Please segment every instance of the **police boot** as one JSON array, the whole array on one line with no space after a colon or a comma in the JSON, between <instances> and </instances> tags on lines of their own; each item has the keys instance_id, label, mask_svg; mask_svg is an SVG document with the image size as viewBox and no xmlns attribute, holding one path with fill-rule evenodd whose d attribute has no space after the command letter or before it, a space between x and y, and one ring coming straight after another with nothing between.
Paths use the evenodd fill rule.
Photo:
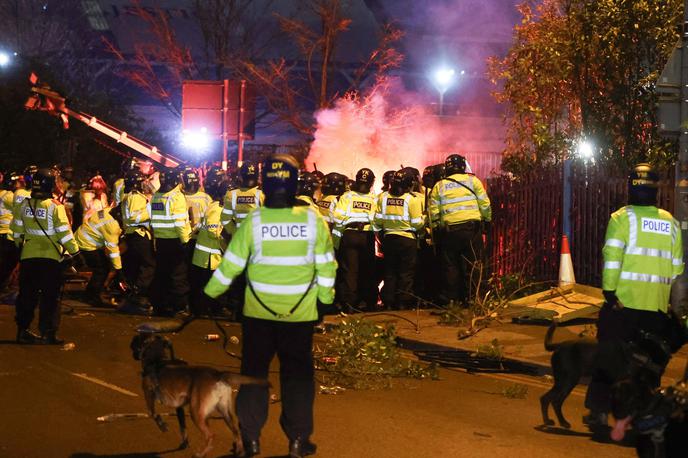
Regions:
<instances>
[{"instance_id":1,"label":"police boot","mask_svg":"<svg viewBox=\"0 0 688 458\"><path fill-rule=\"evenodd\" d=\"M317 446L308 439L302 439L298 438L289 442L289 458L301 458L307 456L312 455L316 453Z\"/></svg>"},{"instance_id":2,"label":"police boot","mask_svg":"<svg viewBox=\"0 0 688 458\"><path fill-rule=\"evenodd\" d=\"M41 337L30 330L26 328L19 328L17 332L16 341L19 344L35 344L40 342Z\"/></svg>"},{"instance_id":3,"label":"police boot","mask_svg":"<svg viewBox=\"0 0 688 458\"><path fill-rule=\"evenodd\" d=\"M65 341L56 337L56 331L47 331L42 334L39 344L40 343L46 345L63 345Z\"/></svg>"},{"instance_id":4,"label":"police boot","mask_svg":"<svg viewBox=\"0 0 688 458\"><path fill-rule=\"evenodd\" d=\"M239 458L247 458L256 456L260 454L260 446L258 440L254 440L242 439L244 450L243 454L235 454Z\"/></svg>"}]
</instances>

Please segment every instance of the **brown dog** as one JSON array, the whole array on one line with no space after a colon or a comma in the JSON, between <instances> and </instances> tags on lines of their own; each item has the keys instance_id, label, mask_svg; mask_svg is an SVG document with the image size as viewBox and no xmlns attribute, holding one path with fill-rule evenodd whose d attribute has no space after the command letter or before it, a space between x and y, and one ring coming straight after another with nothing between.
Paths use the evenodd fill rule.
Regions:
<instances>
[{"instance_id":1,"label":"brown dog","mask_svg":"<svg viewBox=\"0 0 688 458\"><path fill-rule=\"evenodd\" d=\"M242 384L270 385L267 380L244 376L203 366L189 366L183 361L175 358L171 343L168 339L158 335L138 334L133 338L130 346L134 358L142 362L142 386L150 416L164 433L168 428L160 415L155 413L155 400L159 401L163 406L175 408L182 438L180 449L188 448L188 437L186 432L184 406L189 405L190 414L193 422L204 435L206 443L203 449L193 456L204 457L212 448L214 435L207 424L211 413L219 412L234 435L234 452L239 456L243 455L243 445L236 418L233 392Z\"/></svg>"}]
</instances>

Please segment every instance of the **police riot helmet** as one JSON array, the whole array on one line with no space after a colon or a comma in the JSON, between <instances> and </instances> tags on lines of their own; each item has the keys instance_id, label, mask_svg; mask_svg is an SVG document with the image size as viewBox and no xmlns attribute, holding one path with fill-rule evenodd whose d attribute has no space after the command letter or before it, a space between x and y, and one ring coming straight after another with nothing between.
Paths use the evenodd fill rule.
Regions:
<instances>
[{"instance_id":1,"label":"police riot helmet","mask_svg":"<svg viewBox=\"0 0 688 458\"><path fill-rule=\"evenodd\" d=\"M175 168L168 168L159 174L160 186L159 191L165 193L170 191L178 185L181 181L181 174L179 169Z\"/></svg>"},{"instance_id":2,"label":"police riot helmet","mask_svg":"<svg viewBox=\"0 0 688 458\"><path fill-rule=\"evenodd\" d=\"M258 185L258 179L259 175L258 168L256 164L250 161L245 161L241 166L239 170L239 174L241 182L241 186L245 188L250 188L254 187Z\"/></svg>"},{"instance_id":3,"label":"police riot helmet","mask_svg":"<svg viewBox=\"0 0 688 458\"><path fill-rule=\"evenodd\" d=\"M318 181L318 183L322 184L324 180L325 176L325 175L322 171L316 170L310 173L314 174L313 175Z\"/></svg>"},{"instance_id":4,"label":"police riot helmet","mask_svg":"<svg viewBox=\"0 0 688 458\"><path fill-rule=\"evenodd\" d=\"M313 198L320 184L316 176L312 172L302 171L299 175L297 186L297 195L302 196L307 196Z\"/></svg>"},{"instance_id":5,"label":"police riot helmet","mask_svg":"<svg viewBox=\"0 0 688 458\"><path fill-rule=\"evenodd\" d=\"M628 183L629 203L633 205L656 205L659 180L659 176L648 163L638 163L628 177Z\"/></svg>"},{"instance_id":6,"label":"police riot helmet","mask_svg":"<svg viewBox=\"0 0 688 458\"><path fill-rule=\"evenodd\" d=\"M392 179L390 186L390 194L396 197L408 192L412 189L414 182L414 177L412 173L405 169L401 169L403 170L396 171Z\"/></svg>"},{"instance_id":7,"label":"police riot helmet","mask_svg":"<svg viewBox=\"0 0 688 458\"><path fill-rule=\"evenodd\" d=\"M444 164L438 164L434 166L433 165L433 170L435 182L436 183L445 178L447 174L446 169Z\"/></svg>"},{"instance_id":8,"label":"police riot helmet","mask_svg":"<svg viewBox=\"0 0 688 458\"><path fill-rule=\"evenodd\" d=\"M210 195L213 200L218 201L222 200L227 191L229 182L228 181L226 173L221 169L217 168L213 168L208 171L204 181L204 189L207 194Z\"/></svg>"},{"instance_id":9,"label":"police riot helmet","mask_svg":"<svg viewBox=\"0 0 688 458\"><path fill-rule=\"evenodd\" d=\"M263 162L263 166L261 174L266 207L277 208L293 207L295 201L299 172L299 166L298 162L292 155L280 153L271 156Z\"/></svg>"},{"instance_id":10,"label":"police riot helmet","mask_svg":"<svg viewBox=\"0 0 688 458\"><path fill-rule=\"evenodd\" d=\"M409 191L413 191L420 192L421 178L420 171L414 167L405 167L401 170L410 177L412 181Z\"/></svg>"},{"instance_id":11,"label":"police riot helmet","mask_svg":"<svg viewBox=\"0 0 688 458\"><path fill-rule=\"evenodd\" d=\"M361 168L356 174L354 183L351 189L357 192L365 193L369 192L375 180L375 176L372 170L368 168Z\"/></svg>"},{"instance_id":12,"label":"police riot helmet","mask_svg":"<svg viewBox=\"0 0 688 458\"><path fill-rule=\"evenodd\" d=\"M434 167L436 166L431 165L424 168L422 176L422 183L425 188L430 189L433 187L436 182L435 178L435 174Z\"/></svg>"},{"instance_id":13,"label":"police riot helmet","mask_svg":"<svg viewBox=\"0 0 688 458\"><path fill-rule=\"evenodd\" d=\"M138 169L138 163L136 159L132 157L126 159L122 161L121 166L121 170L125 175L130 171Z\"/></svg>"},{"instance_id":14,"label":"police riot helmet","mask_svg":"<svg viewBox=\"0 0 688 458\"><path fill-rule=\"evenodd\" d=\"M136 169L128 171L124 178L124 185L123 192L127 193L135 191L143 192L143 185L145 178L141 171Z\"/></svg>"},{"instance_id":15,"label":"police riot helmet","mask_svg":"<svg viewBox=\"0 0 688 458\"><path fill-rule=\"evenodd\" d=\"M335 195L340 196L345 192L346 188L346 176L335 172L326 174L322 187L322 191L323 195Z\"/></svg>"},{"instance_id":16,"label":"police riot helmet","mask_svg":"<svg viewBox=\"0 0 688 458\"><path fill-rule=\"evenodd\" d=\"M198 173L193 167L187 166L182 169L182 175L181 173L183 190L185 193L192 194L198 192L200 185L200 179Z\"/></svg>"},{"instance_id":17,"label":"police riot helmet","mask_svg":"<svg viewBox=\"0 0 688 458\"><path fill-rule=\"evenodd\" d=\"M389 170L385 172L384 173L382 179L383 186L382 189L384 191L388 191L390 188L391 183L393 178L395 174L395 170Z\"/></svg>"},{"instance_id":18,"label":"police riot helmet","mask_svg":"<svg viewBox=\"0 0 688 458\"><path fill-rule=\"evenodd\" d=\"M32 185L33 175L37 173L39 169L37 165L30 165L25 168L24 173L24 180L25 182L27 187L31 187Z\"/></svg>"},{"instance_id":19,"label":"police riot helmet","mask_svg":"<svg viewBox=\"0 0 688 458\"><path fill-rule=\"evenodd\" d=\"M14 191L18 183L22 189L25 185L24 176L16 171L10 171L12 172L7 172L3 174L3 179L2 183L3 185L3 189Z\"/></svg>"},{"instance_id":20,"label":"police riot helmet","mask_svg":"<svg viewBox=\"0 0 688 458\"><path fill-rule=\"evenodd\" d=\"M36 171L32 176L31 187L32 197L39 199L49 199L53 197L53 193L56 185L56 178L54 170L47 168Z\"/></svg>"},{"instance_id":21,"label":"police riot helmet","mask_svg":"<svg viewBox=\"0 0 688 458\"><path fill-rule=\"evenodd\" d=\"M446 159L444 163L445 168L445 172L447 176L459 173L465 173L466 169L466 161L465 157L458 154L450 154Z\"/></svg>"}]
</instances>

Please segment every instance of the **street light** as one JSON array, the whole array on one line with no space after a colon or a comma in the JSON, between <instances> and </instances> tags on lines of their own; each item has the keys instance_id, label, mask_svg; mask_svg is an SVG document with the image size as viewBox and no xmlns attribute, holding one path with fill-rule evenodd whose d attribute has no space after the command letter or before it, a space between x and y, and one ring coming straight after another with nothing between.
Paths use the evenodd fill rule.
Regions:
<instances>
[{"instance_id":1,"label":"street light","mask_svg":"<svg viewBox=\"0 0 688 458\"><path fill-rule=\"evenodd\" d=\"M593 158L594 154L594 145L588 140L583 139L578 143L577 150L578 155L584 159L588 160Z\"/></svg>"},{"instance_id":2,"label":"street light","mask_svg":"<svg viewBox=\"0 0 688 458\"><path fill-rule=\"evenodd\" d=\"M207 128L203 127L199 130L195 131L187 130L183 130L182 135L181 142L184 147L188 148L192 148L199 152L206 150L208 148L210 140L208 135Z\"/></svg>"},{"instance_id":3,"label":"street light","mask_svg":"<svg viewBox=\"0 0 688 458\"><path fill-rule=\"evenodd\" d=\"M433 75L433 79L440 96L439 103L439 115L442 116L443 114L443 102L444 94L451 86L454 81L456 73L454 69L443 67L436 70Z\"/></svg>"},{"instance_id":4,"label":"street light","mask_svg":"<svg viewBox=\"0 0 688 458\"><path fill-rule=\"evenodd\" d=\"M6 52L2 51L0 51L0 67L4 67L8 66L11 60L10 54Z\"/></svg>"}]
</instances>

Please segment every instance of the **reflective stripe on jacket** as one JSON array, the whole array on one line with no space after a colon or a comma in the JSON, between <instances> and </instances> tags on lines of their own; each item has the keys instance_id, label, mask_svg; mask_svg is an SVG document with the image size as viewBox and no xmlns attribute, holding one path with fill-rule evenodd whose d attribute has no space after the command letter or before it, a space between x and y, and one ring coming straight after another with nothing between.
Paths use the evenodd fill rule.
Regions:
<instances>
[{"instance_id":1,"label":"reflective stripe on jacket","mask_svg":"<svg viewBox=\"0 0 688 458\"><path fill-rule=\"evenodd\" d=\"M393 196L388 192L384 192L379 196L376 209L375 218L375 230L383 230L385 235L397 235L412 239L416 238L416 233L421 231L424 226L424 216L422 211L421 200L417 198L412 193L406 193L400 196Z\"/></svg>"},{"instance_id":2,"label":"reflective stripe on jacket","mask_svg":"<svg viewBox=\"0 0 688 458\"><path fill-rule=\"evenodd\" d=\"M235 277L247 267L247 281L252 287L246 287L244 315L248 317L270 320L297 322L316 321L318 317L316 300L329 305L334 299L334 284L337 265L334 256L331 238L325 221L313 210L305 205L291 208L262 208L254 210L251 215L240 227L232 239L219 266L204 289L210 297L217 297L227 290ZM275 316L263 307L253 294L257 294L261 301L280 316ZM302 302L292 314L287 314L303 296Z\"/></svg>"},{"instance_id":3,"label":"reflective stripe on jacket","mask_svg":"<svg viewBox=\"0 0 688 458\"><path fill-rule=\"evenodd\" d=\"M491 221L491 210L490 201L481 181L476 176L465 174L453 174L447 179L440 180L433 188L430 195L429 210L432 227L440 227L472 221Z\"/></svg>"},{"instance_id":4,"label":"reflective stripe on jacket","mask_svg":"<svg viewBox=\"0 0 688 458\"><path fill-rule=\"evenodd\" d=\"M196 234L200 227L203 217L205 214L208 207L212 201L212 199L209 195L202 191L198 191L193 194L184 194L185 199L189 216L192 233L192 238L195 238Z\"/></svg>"},{"instance_id":5,"label":"reflective stripe on jacket","mask_svg":"<svg viewBox=\"0 0 688 458\"><path fill-rule=\"evenodd\" d=\"M150 225L149 202L147 196L137 191L133 191L124 195L122 203L122 218L125 234L129 234L136 233L146 238L150 238Z\"/></svg>"},{"instance_id":6,"label":"reflective stripe on jacket","mask_svg":"<svg viewBox=\"0 0 688 458\"><path fill-rule=\"evenodd\" d=\"M65 251L71 254L77 253L79 249L71 230L64 206L60 203L52 199L37 200L28 198L23 200L18 212L18 216L16 221L15 242L21 249L21 259L38 258L52 259L60 261Z\"/></svg>"},{"instance_id":7,"label":"reflective stripe on jacket","mask_svg":"<svg viewBox=\"0 0 688 458\"><path fill-rule=\"evenodd\" d=\"M638 206L631 205L622 208L612 214L607 228L603 250L604 265L602 276L602 290L614 291L622 305L631 309L666 312L669 300L672 281L684 270L681 231L678 223L669 212L652 206Z\"/></svg>"},{"instance_id":8,"label":"reflective stripe on jacket","mask_svg":"<svg viewBox=\"0 0 688 458\"><path fill-rule=\"evenodd\" d=\"M343 233L347 226L354 223L359 223L363 224L362 230L371 231L374 218L376 206L376 199L374 194L370 193L364 194L353 191L346 191L338 200L333 212L333 220L336 229Z\"/></svg>"},{"instance_id":9,"label":"reflective stripe on jacket","mask_svg":"<svg viewBox=\"0 0 688 458\"><path fill-rule=\"evenodd\" d=\"M94 251L103 248L108 256L112 265L113 269L118 270L122 268L122 264L119 247L119 238L121 234L121 229L118 222L110 215L110 210L106 209L94 213L78 228L75 234L75 238L80 249L86 251Z\"/></svg>"},{"instance_id":10,"label":"reflective stripe on jacket","mask_svg":"<svg viewBox=\"0 0 688 458\"><path fill-rule=\"evenodd\" d=\"M153 197L150 206L151 224L154 238L167 239L179 238L182 243L187 243L190 239L191 229L186 205L186 201L180 189L180 185L165 193L156 192Z\"/></svg>"},{"instance_id":11,"label":"reflective stripe on jacket","mask_svg":"<svg viewBox=\"0 0 688 458\"><path fill-rule=\"evenodd\" d=\"M212 201L206 210L202 221L200 225L192 259L192 264L202 268L217 269L227 244L222 235L222 229L221 220L222 208L218 201Z\"/></svg>"},{"instance_id":12,"label":"reflective stripe on jacket","mask_svg":"<svg viewBox=\"0 0 688 458\"><path fill-rule=\"evenodd\" d=\"M327 223L333 224L334 220L333 219L332 214L336 206L339 196L335 195L324 195L317 203L318 207L321 215Z\"/></svg>"},{"instance_id":13,"label":"reflective stripe on jacket","mask_svg":"<svg viewBox=\"0 0 688 458\"><path fill-rule=\"evenodd\" d=\"M12 208L12 220L10 224L10 228L12 233L15 240L21 235L18 233L20 228L23 223L20 217L21 215L21 206L24 200L31 196L31 192L25 189L17 189L14 193Z\"/></svg>"},{"instance_id":14,"label":"reflective stripe on jacket","mask_svg":"<svg viewBox=\"0 0 688 458\"><path fill-rule=\"evenodd\" d=\"M239 227L251 210L262 206L264 199L264 194L257 186L252 188L243 188L233 189L227 192L224 199L224 203L222 211L222 218L221 222L226 231L231 234L235 232Z\"/></svg>"}]
</instances>

